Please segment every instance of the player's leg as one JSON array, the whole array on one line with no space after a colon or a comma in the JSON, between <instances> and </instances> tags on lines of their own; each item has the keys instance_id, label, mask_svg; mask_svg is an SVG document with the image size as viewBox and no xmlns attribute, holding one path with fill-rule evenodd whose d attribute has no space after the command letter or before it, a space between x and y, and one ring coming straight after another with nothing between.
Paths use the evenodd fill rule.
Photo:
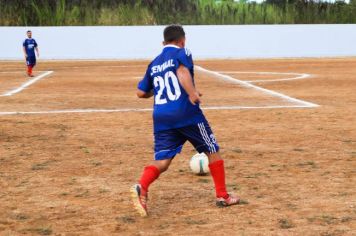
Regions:
<instances>
[{"instance_id":1,"label":"player's leg","mask_svg":"<svg viewBox=\"0 0 356 236\"><path fill-rule=\"evenodd\" d=\"M221 157L219 152L213 153L205 152L209 159L209 168L214 182L216 193L216 205L219 207L224 207L232 205L239 204L240 200L240 198L232 194L228 193L226 189L225 178L225 174L224 161Z\"/></svg>"},{"instance_id":2,"label":"player's leg","mask_svg":"<svg viewBox=\"0 0 356 236\"><path fill-rule=\"evenodd\" d=\"M193 126L186 127L180 130L187 136L187 138L192 144L199 153L205 152L209 159L209 166L210 172L214 182L216 193L217 200L216 203L219 206L227 206L237 204L239 203L239 198L227 193L225 179L225 174L224 161L221 157L219 153L219 147L216 140L214 135L207 121L205 121Z\"/></svg>"},{"instance_id":3,"label":"player's leg","mask_svg":"<svg viewBox=\"0 0 356 236\"><path fill-rule=\"evenodd\" d=\"M31 57L30 62L31 60L30 67L30 76L33 77L33 68L35 67L36 63L36 57L34 56L35 57Z\"/></svg>"},{"instance_id":4,"label":"player's leg","mask_svg":"<svg viewBox=\"0 0 356 236\"><path fill-rule=\"evenodd\" d=\"M172 160L172 158L166 158L168 159L156 160L152 161L149 165L144 168L143 172L139 181L139 183L141 186L143 194L147 194L149 186L158 178L160 174L161 174L167 170Z\"/></svg>"},{"instance_id":5,"label":"player's leg","mask_svg":"<svg viewBox=\"0 0 356 236\"><path fill-rule=\"evenodd\" d=\"M144 169L138 184L134 185L131 189L131 191L135 207L142 216L147 216L147 199L149 187L161 174L167 170L171 162L175 155L181 152L182 147L186 140L175 130L168 130L164 131L155 133L155 155L154 160L147 166Z\"/></svg>"},{"instance_id":6,"label":"player's leg","mask_svg":"<svg viewBox=\"0 0 356 236\"><path fill-rule=\"evenodd\" d=\"M34 66L36 65L36 58L34 57L27 57L27 62L28 70L27 72L28 76L33 77L33 71L32 71Z\"/></svg>"},{"instance_id":7,"label":"player's leg","mask_svg":"<svg viewBox=\"0 0 356 236\"><path fill-rule=\"evenodd\" d=\"M160 174L167 170L170 164L172 159L165 159L161 160L155 160L151 162L151 164L145 167L142 174L138 184L136 184L130 189L131 193L133 202L136 209L142 217L143 216L147 216L148 214L147 210L148 190L149 186L160 176Z\"/></svg>"},{"instance_id":8,"label":"player's leg","mask_svg":"<svg viewBox=\"0 0 356 236\"><path fill-rule=\"evenodd\" d=\"M26 57L26 61L27 71L27 75L30 76L31 74L31 69L29 57Z\"/></svg>"}]
</instances>

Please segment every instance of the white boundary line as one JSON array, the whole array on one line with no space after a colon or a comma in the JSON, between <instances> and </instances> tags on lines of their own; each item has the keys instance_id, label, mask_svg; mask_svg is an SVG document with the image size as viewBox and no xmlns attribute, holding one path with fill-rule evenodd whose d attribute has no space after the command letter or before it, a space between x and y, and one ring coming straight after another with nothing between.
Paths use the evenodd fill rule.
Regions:
<instances>
[{"instance_id":1,"label":"white boundary line","mask_svg":"<svg viewBox=\"0 0 356 236\"><path fill-rule=\"evenodd\" d=\"M129 112L144 112L153 111L153 109L151 108L140 108L142 109L134 108L127 108L123 109L74 109L62 110L40 111L30 111L8 112L0 112L0 116L9 115L21 115L52 114L57 114L80 113L106 113ZM261 107L255 106L214 106L202 107L202 110L228 110L261 109L270 109L293 108L312 108L307 106L299 105L281 106L275 105L277 106L259 106Z\"/></svg>"},{"instance_id":2,"label":"white boundary line","mask_svg":"<svg viewBox=\"0 0 356 236\"><path fill-rule=\"evenodd\" d=\"M213 71L203 68L199 66L195 66L195 69L201 72L202 72L215 76L215 77L228 82L240 85L247 88L251 88L262 92L269 95L281 98L282 99L292 103L296 103L298 106L305 107L318 107L319 105L301 100L299 99L293 98L283 94L257 86L245 81L239 80L227 75L222 74L218 72Z\"/></svg>"},{"instance_id":3,"label":"white boundary line","mask_svg":"<svg viewBox=\"0 0 356 236\"><path fill-rule=\"evenodd\" d=\"M262 92L273 96L278 97L293 103L296 103L296 105L286 105L264 106L214 106L202 107L203 110L229 110L252 109L270 109L293 108L309 108L318 107L319 105L294 98L288 96L274 91L270 90L251 84L253 82L259 82L258 80L252 81L243 81L239 80L227 75L222 74L218 72L208 70L199 66L194 67L199 71L204 72L212 75L220 79L233 83L238 84L244 87L255 89ZM9 115L25 115L48 114L57 114L80 113L104 113L127 112L145 112L152 111L152 108L126 108L122 109L73 109L63 110L41 111L21 111L15 112L11 111L7 112L0 112L0 116ZM46 71L45 73L24 84L19 88L6 93L7 94L11 93L11 95L0 95L1 96L10 96L16 93L21 91L25 88L52 73L54 71ZM310 74L287 73L267 72L235 72L222 72L225 73L229 73L233 74L244 73L267 74L299 75L298 78L299 79L310 77ZM292 80L297 78L278 79L278 81L287 80ZM266 82L265 80L260 82Z\"/></svg>"},{"instance_id":4,"label":"white boundary line","mask_svg":"<svg viewBox=\"0 0 356 236\"><path fill-rule=\"evenodd\" d=\"M16 73L24 73L24 71L1 71L0 73L2 74L3 73L7 74Z\"/></svg>"},{"instance_id":5,"label":"white boundary line","mask_svg":"<svg viewBox=\"0 0 356 236\"><path fill-rule=\"evenodd\" d=\"M261 82L272 82L287 81L304 79L312 77L310 76L312 75L305 73L293 73L275 72L247 72L229 71L220 71L217 73L232 74L250 74L269 75L292 75L297 77L287 78L278 79L264 80L253 80L247 81L243 80L246 82L252 83Z\"/></svg>"},{"instance_id":6,"label":"white boundary line","mask_svg":"<svg viewBox=\"0 0 356 236\"><path fill-rule=\"evenodd\" d=\"M43 73L24 83L19 87L15 89L9 91L5 93L0 95L0 97L3 96L11 96L22 91L23 90L33 84L45 77L53 73L53 71L47 71Z\"/></svg>"},{"instance_id":7,"label":"white boundary line","mask_svg":"<svg viewBox=\"0 0 356 236\"><path fill-rule=\"evenodd\" d=\"M0 73L10 74L13 73L15 74L16 72L16 74L19 73L25 74L25 71L0 71ZM46 71L36 71L39 72L48 72Z\"/></svg>"},{"instance_id":8,"label":"white boundary line","mask_svg":"<svg viewBox=\"0 0 356 236\"><path fill-rule=\"evenodd\" d=\"M76 69L91 68L95 67L96 68L142 68L140 67L145 68L148 66L146 65L110 65L104 66L98 65L95 65L91 66L60 66L56 69Z\"/></svg>"}]
</instances>

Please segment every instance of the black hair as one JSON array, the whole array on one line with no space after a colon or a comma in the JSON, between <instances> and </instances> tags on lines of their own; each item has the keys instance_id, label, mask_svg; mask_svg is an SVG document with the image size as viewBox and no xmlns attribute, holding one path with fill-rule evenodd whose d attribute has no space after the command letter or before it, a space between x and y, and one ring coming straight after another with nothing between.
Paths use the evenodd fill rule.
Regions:
<instances>
[{"instance_id":1,"label":"black hair","mask_svg":"<svg viewBox=\"0 0 356 236\"><path fill-rule=\"evenodd\" d=\"M175 41L180 40L180 39L185 37L185 33L183 28L181 25L175 24L174 24L167 26L164 30L164 41L167 42L171 42Z\"/></svg>"},{"instance_id":2,"label":"black hair","mask_svg":"<svg viewBox=\"0 0 356 236\"><path fill-rule=\"evenodd\" d=\"M32 32L31 30L28 30L27 33Z\"/></svg>"}]
</instances>

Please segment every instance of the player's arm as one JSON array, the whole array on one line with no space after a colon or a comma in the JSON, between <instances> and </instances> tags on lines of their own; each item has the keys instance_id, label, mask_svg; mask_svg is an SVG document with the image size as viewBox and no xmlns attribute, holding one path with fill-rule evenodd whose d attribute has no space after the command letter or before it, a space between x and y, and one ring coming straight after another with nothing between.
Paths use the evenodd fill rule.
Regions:
<instances>
[{"instance_id":1,"label":"player's arm","mask_svg":"<svg viewBox=\"0 0 356 236\"><path fill-rule=\"evenodd\" d=\"M39 49L37 45L35 48L35 49L37 53L37 57L39 57Z\"/></svg>"},{"instance_id":2,"label":"player's arm","mask_svg":"<svg viewBox=\"0 0 356 236\"><path fill-rule=\"evenodd\" d=\"M149 65L146 71L145 75L142 80L138 83L137 90L138 88L136 95L137 93L138 98L149 98L153 96L154 95L153 90L153 86L151 82L150 71L150 65Z\"/></svg>"},{"instance_id":3,"label":"player's arm","mask_svg":"<svg viewBox=\"0 0 356 236\"><path fill-rule=\"evenodd\" d=\"M27 56L26 48L27 47L23 46L23 50L25 58L26 59L28 55Z\"/></svg>"},{"instance_id":4,"label":"player's arm","mask_svg":"<svg viewBox=\"0 0 356 236\"><path fill-rule=\"evenodd\" d=\"M192 77L189 70L184 66L182 65L180 65L177 70L177 74L179 82L187 93L189 97L190 102L194 105L201 103L200 97L203 95L197 91L194 85Z\"/></svg>"},{"instance_id":5,"label":"player's arm","mask_svg":"<svg viewBox=\"0 0 356 236\"><path fill-rule=\"evenodd\" d=\"M153 96L154 95L153 92L154 91L146 92L139 89L137 91L137 96L140 98L149 98Z\"/></svg>"}]
</instances>

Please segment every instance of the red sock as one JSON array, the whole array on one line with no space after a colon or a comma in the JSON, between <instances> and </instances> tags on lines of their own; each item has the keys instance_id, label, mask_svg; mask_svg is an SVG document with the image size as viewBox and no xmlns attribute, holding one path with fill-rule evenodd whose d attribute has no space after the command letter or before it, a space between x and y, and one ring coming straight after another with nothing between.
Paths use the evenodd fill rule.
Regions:
<instances>
[{"instance_id":1,"label":"red sock","mask_svg":"<svg viewBox=\"0 0 356 236\"><path fill-rule=\"evenodd\" d=\"M219 160L209 164L210 171L213 178L214 184L215 184L216 196L219 197L227 198L228 196L228 194L226 190L225 179L224 161L223 160Z\"/></svg>"},{"instance_id":2,"label":"red sock","mask_svg":"<svg viewBox=\"0 0 356 236\"><path fill-rule=\"evenodd\" d=\"M159 169L155 166L154 165L150 165L150 166L145 167L143 173L139 182L141 185L142 189L146 192L148 192L149 185L153 182L159 177L160 173Z\"/></svg>"},{"instance_id":3,"label":"red sock","mask_svg":"<svg viewBox=\"0 0 356 236\"><path fill-rule=\"evenodd\" d=\"M32 74L32 68L34 67L30 66L30 70L29 68L30 74Z\"/></svg>"},{"instance_id":4,"label":"red sock","mask_svg":"<svg viewBox=\"0 0 356 236\"><path fill-rule=\"evenodd\" d=\"M29 66L27 66L27 73L30 74L31 72L31 67Z\"/></svg>"}]
</instances>

